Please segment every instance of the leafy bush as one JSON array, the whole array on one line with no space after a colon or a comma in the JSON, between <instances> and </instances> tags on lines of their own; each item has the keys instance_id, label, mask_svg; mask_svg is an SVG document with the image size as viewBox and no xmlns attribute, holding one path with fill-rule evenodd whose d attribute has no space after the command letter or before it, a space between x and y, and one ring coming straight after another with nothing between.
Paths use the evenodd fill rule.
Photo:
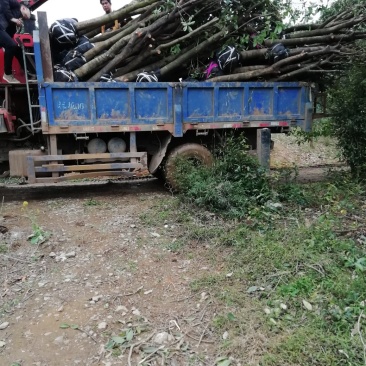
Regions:
<instances>
[{"instance_id":1,"label":"leafy bush","mask_svg":"<svg viewBox=\"0 0 366 366\"><path fill-rule=\"evenodd\" d=\"M337 84L330 93L330 108L332 115L331 121L332 125L332 129L337 139L338 146L343 159L349 164L354 177L362 178L366 176L366 97L366 70L364 66L354 66Z\"/></svg>"},{"instance_id":2,"label":"leafy bush","mask_svg":"<svg viewBox=\"0 0 366 366\"><path fill-rule=\"evenodd\" d=\"M181 158L176 160L176 172L182 198L187 199L195 204L228 217L239 218L244 216L254 207L263 205L272 198L273 194L271 187L269 178L266 172L259 164L257 160L248 153L248 148L245 138L242 137L238 138L228 137L216 152L215 164L211 167L196 166L192 161Z\"/></svg>"},{"instance_id":3,"label":"leafy bush","mask_svg":"<svg viewBox=\"0 0 366 366\"><path fill-rule=\"evenodd\" d=\"M298 145L315 141L321 137L328 137L333 136L332 124L329 118L323 118L314 121L312 127L311 131L305 131L299 128L294 128L290 131L290 135L294 136Z\"/></svg>"}]
</instances>

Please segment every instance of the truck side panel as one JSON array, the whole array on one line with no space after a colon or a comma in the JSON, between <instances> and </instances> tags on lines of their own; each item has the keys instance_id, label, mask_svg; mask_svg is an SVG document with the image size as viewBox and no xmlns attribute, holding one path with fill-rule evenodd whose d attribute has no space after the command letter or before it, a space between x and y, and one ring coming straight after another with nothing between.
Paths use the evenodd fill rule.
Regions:
<instances>
[{"instance_id":1,"label":"truck side panel","mask_svg":"<svg viewBox=\"0 0 366 366\"><path fill-rule=\"evenodd\" d=\"M305 114L305 105L309 99L309 88L298 83L213 83L207 82L191 83L100 83L76 82L78 83L45 83L40 86L45 90L46 102L45 109L48 115L49 133L60 133L130 131L168 131L178 138L183 132L192 129L239 128L283 126L304 126Z\"/></svg>"},{"instance_id":2,"label":"truck side panel","mask_svg":"<svg viewBox=\"0 0 366 366\"><path fill-rule=\"evenodd\" d=\"M303 88L296 83L219 83L198 83L184 88L184 104L183 106L185 122L220 122L233 121L240 122L244 120L274 120L303 119Z\"/></svg>"}]
</instances>

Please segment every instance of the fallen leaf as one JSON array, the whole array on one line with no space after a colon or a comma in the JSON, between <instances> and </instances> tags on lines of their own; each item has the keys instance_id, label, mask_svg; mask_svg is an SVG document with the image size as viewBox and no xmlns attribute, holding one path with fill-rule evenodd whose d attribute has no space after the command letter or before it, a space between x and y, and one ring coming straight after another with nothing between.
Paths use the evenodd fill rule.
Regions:
<instances>
[{"instance_id":1,"label":"fallen leaf","mask_svg":"<svg viewBox=\"0 0 366 366\"><path fill-rule=\"evenodd\" d=\"M247 293L252 293L258 290L258 286L252 286L248 288Z\"/></svg>"},{"instance_id":2,"label":"fallen leaf","mask_svg":"<svg viewBox=\"0 0 366 366\"><path fill-rule=\"evenodd\" d=\"M215 362L215 365L218 366L227 366L231 365L231 360L226 357L222 357L218 358Z\"/></svg>"},{"instance_id":3,"label":"fallen leaf","mask_svg":"<svg viewBox=\"0 0 366 366\"><path fill-rule=\"evenodd\" d=\"M313 309L311 304L307 301L303 299L302 302L304 306L307 310L312 311L312 309Z\"/></svg>"},{"instance_id":4,"label":"fallen leaf","mask_svg":"<svg viewBox=\"0 0 366 366\"><path fill-rule=\"evenodd\" d=\"M117 344L122 344L126 342L126 338L124 337L117 336L113 336L112 338L111 336L112 341Z\"/></svg>"},{"instance_id":5,"label":"fallen leaf","mask_svg":"<svg viewBox=\"0 0 366 366\"><path fill-rule=\"evenodd\" d=\"M126 333L126 339L127 341L131 341L133 337L134 333L132 329L128 329Z\"/></svg>"},{"instance_id":6,"label":"fallen leaf","mask_svg":"<svg viewBox=\"0 0 366 366\"><path fill-rule=\"evenodd\" d=\"M236 319L233 313L229 312L227 315L227 318L231 321L237 320Z\"/></svg>"}]
</instances>

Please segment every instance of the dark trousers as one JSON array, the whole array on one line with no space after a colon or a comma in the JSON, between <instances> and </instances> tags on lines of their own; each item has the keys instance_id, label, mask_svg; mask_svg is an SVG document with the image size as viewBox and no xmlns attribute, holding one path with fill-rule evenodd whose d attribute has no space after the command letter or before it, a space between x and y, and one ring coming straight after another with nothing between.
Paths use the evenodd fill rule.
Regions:
<instances>
[{"instance_id":1,"label":"dark trousers","mask_svg":"<svg viewBox=\"0 0 366 366\"><path fill-rule=\"evenodd\" d=\"M5 30L0 30L0 47L3 47L5 49L4 56L4 70L5 74L9 75L12 74L12 63L13 57L16 57L19 63L23 69L24 71L24 65L22 52L21 48Z\"/></svg>"}]
</instances>

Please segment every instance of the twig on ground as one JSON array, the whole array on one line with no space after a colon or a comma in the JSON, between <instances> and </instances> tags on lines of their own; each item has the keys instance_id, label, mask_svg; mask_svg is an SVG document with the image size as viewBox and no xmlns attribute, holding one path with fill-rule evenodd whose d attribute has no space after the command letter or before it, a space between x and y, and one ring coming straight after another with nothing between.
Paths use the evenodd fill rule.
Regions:
<instances>
[{"instance_id":1,"label":"twig on ground","mask_svg":"<svg viewBox=\"0 0 366 366\"><path fill-rule=\"evenodd\" d=\"M188 333L184 333L184 335L186 335L192 339L198 342L199 342L199 339L193 336ZM202 338L201 342L210 343L214 343L214 341L204 340Z\"/></svg>"},{"instance_id":2,"label":"twig on ground","mask_svg":"<svg viewBox=\"0 0 366 366\"><path fill-rule=\"evenodd\" d=\"M200 337L198 342L197 347L199 347L199 346L202 341L208 327L210 323L207 323L207 324L202 333Z\"/></svg>"},{"instance_id":3,"label":"twig on ground","mask_svg":"<svg viewBox=\"0 0 366 366\"><path fill-rule=\"evenodd\" d=\"M31 264L35 262L23 260L18 258L16 258L3 254L0 255L2 256L9 259L16 261L18 261L24 263Z\"/></svg>"},{"instance_id":4,"label":"twig on ground","mask_svg":"<svg viewBox=\"0 0 366 366\"><path fill-rule=\"evenodd\" d=\"M319 273L324 277L325 276L325 272L322 266L318 264L316 265L321 269L319 269L314 266L306 264L304 264L304 266L310 268Z\"/></svg>"},{"instance_id":5,"label":"twig on ground","mask_svg":"<svg viewBox=\"0 0 366 366\"><path fill-rule=\"evenodd\" d=\"M144 340L140 342L137 342L131 345L130 348L128 356L128 366L132 366L131 361L131 359L134 347L138 346L149 341L154 335L156 333L152 333L151 335Z\"/></svg>"},{"instance_id":6,"label":"twig on ground","mask_svg":"<svg viewBox=\"0 0 366 366\"><path fill-rule=\"evenodd\" d=\"M172 302L179 302L184 301L190 299L196 295L194 293L193 295L180 299L170 301Z\"/></svg>"},{"instance_id":7,"label":"twig on ground","mask_svg":"<svg viewBox=\"0 0 366 366\"><path fill-rule=\"evenodd\" d=\"M169 321L175 324L175 325L179 330L180 332L181 330L180 326L179 326L177 321L174 319Z\"/></svg>"},{"instance_id":8,"label":"twig on ground","mask_svg":"<svg viewBox=\"0 0 366 366\"><path fill-rule=\"evenodd\" d=\"M97 343L97 340L91 335L87 332L81 328L78 327L74 329L81 331L79 332L81 332L85 334L90 338L96 343Z\"/></svg>"},{"instance_id":9,"label":"twig on ground","mask_svg":"<svg viewBox=\"0 0 366 366\"><path fill-rule=\"evenodd\" d=\"M35 294L33 293L31 293L28 297L27 295L31 290L32 289L28 289L24 296L24 299L20 301L22 302L20 303L24 303L25 302Z\"/></svg>"},{"instance_id":10,"label":"twig on ground","mask_svg":"<svg viewBox=\"0 0 366 366\"><path fill-rule=\"evenodd\" d=\"M114 297L113 302L118 298L121 297L126 296L130 296L134 295L143 289L143 286L141 286L133 292L125 294L117 295Z\"/></svg>"},{"instance_id":11,"label":"twig on ground","mask_svg":"<svg viewBox=\"0 0 366 366\"><path fill-rule=\"evenodd\" d=\"M150 358L160 350L164 348L164 345L163 345L159 347L155 350L155 351L151 353L142 360L139 362L139 366L141 364Z\"/></svg>"},{"instance_id":12,"label":"twig on ground","mask_svg":"<svg viewBox=\"0 0 366 366\"><path fill-rule=\"evenodd\" d=\"M202 321L207 311L207 307L211 304L211 299L205 306L202 312L200 319L200 321Z\"/></svg>"}]
</instances>

